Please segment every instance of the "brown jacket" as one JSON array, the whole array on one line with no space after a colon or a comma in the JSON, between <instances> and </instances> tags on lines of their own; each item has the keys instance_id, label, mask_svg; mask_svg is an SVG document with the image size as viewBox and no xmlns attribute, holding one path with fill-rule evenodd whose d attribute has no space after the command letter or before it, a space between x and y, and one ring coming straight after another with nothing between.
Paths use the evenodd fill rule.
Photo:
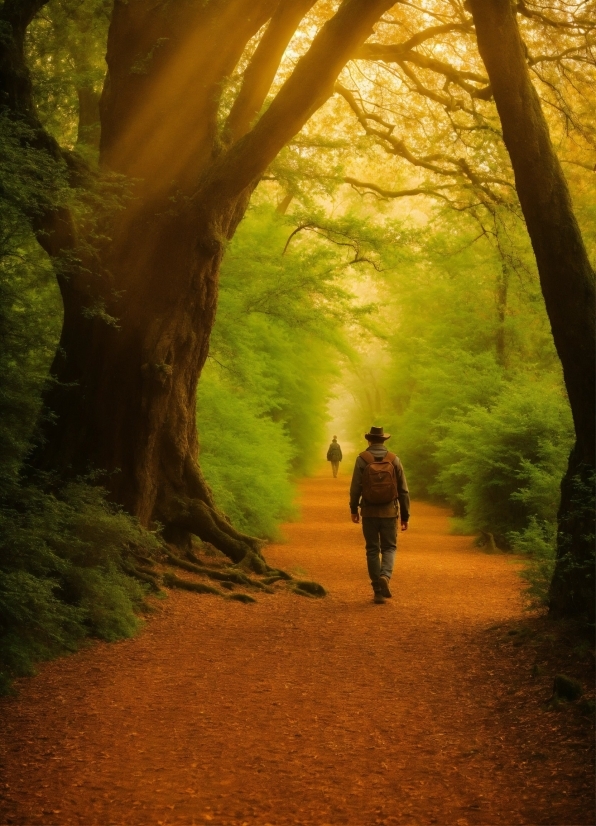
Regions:
<instances>
[{"instance_id":1,"label":"brown jacket","mask_svg":"<svg viewBox=\"0 0 596 826\"><path fill-rule=\"evenodd\" d=\"M362 517L397 517L399 513L402 522L409 522L410 503L406 477L400 460L397 456L393 463L396 469L396 477L398 493L398 502L389 503L380 505L368 504L362 498L362 473L367 464L360 456L356 459L350 490L350 509L351 513L357 513L359 505ZM368 449L376 458L381 458L389 451L383 444L374 444Z\"/></svg>"}]
</instances>

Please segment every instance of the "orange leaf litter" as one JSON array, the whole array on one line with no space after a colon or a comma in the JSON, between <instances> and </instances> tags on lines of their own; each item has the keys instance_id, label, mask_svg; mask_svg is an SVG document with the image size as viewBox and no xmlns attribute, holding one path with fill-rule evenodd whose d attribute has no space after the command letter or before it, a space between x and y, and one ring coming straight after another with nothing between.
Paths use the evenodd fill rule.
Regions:
<instances>
[{"instance_id":1,"label":"orange leaf litter","mask_svg":"<svg viewBox=\"0 0 596 826\"><path fill-rule=\"evenodd\" d=\"M467 537L449 536L446 510L414 502L410 531L400 536L391 600L381 607L372 603L360 528L348 521L348 478L328 475L307 480L301 484L302 521L284 527L288 542L265 549L268 561L328 587L329 597L318 601L279 591L272 595L257 592L258 603L249 605L173 590L138 638L110 645L101 643L41 667L37 677L18 681L19 696L0 699L0 824L148 825L279 826L302 823L306 826L390 824L577 826L594 823L592 778L585 730L574 716L547 708L552 677L532 678L528 656L507 642L507 629L523 618L520 581L511 557L483 554Z\"/></svg>"}]
</instances>

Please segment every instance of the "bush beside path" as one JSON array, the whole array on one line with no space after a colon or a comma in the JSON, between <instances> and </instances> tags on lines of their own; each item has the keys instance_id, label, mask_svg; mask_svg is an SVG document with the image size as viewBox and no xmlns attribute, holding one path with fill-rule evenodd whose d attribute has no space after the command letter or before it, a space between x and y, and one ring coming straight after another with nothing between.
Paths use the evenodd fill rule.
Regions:
<instances>
[{"instance_id":1,"label":"bush beside path","mask_svg":"<svg viewBox=\"0 0 596 826\"><path fill-rule=\"evenodd\" d=\"M209 823L225 826L417 824L507 826L512 824L578 826L594 823L589 721L575 706L561 708L548 703L553 676L538 661L540 652L525 639L521 585L513 558L475 550L469 537L449 536L446 510L415 502L410 531L400 536L392 599L382 606L372 604L360 529L348 520L348 478L315 477L302 483L302 521L285 526L288 542L267 548L267 561L322 584L330 591L326 599L309 599L287 592L260 595L251 606L181 591L171 591L139 637L114 644L98 643L70 657L42 665L36 678L17 681L18 696L0 699L0 823L86 826Z\"/></svg>"}]
</instances>

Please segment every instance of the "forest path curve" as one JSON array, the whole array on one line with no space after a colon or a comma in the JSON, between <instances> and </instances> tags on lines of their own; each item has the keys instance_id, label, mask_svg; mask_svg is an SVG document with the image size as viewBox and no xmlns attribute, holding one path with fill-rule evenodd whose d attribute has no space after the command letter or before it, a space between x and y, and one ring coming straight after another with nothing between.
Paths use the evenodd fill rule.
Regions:
<instances>
[{"instance_id":1,"label":"forest path curve","mask_svg":"<svg viewBox=\"0 0 596 826\"><path fill-rule=\"evenodd\" d=\"M139 637L111 645L97 644L75 655L42 666L36 679L19 681L19 696L1 699L0 823L89 826L210 823L215 826L425 824L448 826L578 825L592 823L589 807L591 777L580 742L570 751L570 731L557 713L544 709L545 687L533 685L526 660L517 656L506 627L521 617L520 581L510 557L485 554L472 547L470 537L449 536L446 510L414 502L410 531L400 535L391 600L381 606L372 604L360 527L349 522L347 476L310 478L302 484L302 521L285 526L288 542L267 548L268 561L325 584L330 596L319 601L282 592L247 605L175 590ZM563 746L570 755L562 771L558 753Z\"/></svg>"}]
</instances>

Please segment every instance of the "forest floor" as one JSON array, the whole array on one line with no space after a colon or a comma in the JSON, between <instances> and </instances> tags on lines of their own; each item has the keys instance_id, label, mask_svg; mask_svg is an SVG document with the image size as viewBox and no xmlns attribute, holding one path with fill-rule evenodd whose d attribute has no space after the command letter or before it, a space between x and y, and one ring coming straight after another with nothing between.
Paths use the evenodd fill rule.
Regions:
<instances>
[{"instance_id":1,"label":"forest floor","mask_svg":"<svg viewBox=\"0 0 596 826\"><path fill-rule=\"evenodd\" d=\"M414 502L410 531L400 535L391 601L375 606L367 579L361 527L351 524L347 510L348 478L320 476L302 483L302 521L285 527L288 542L267 548L268 561L321 583L330 591L325 599L310 599L285 591L259 595L256 605L225 601L219 597L172 591L156 608L141 636L115 644L94 644L75 655L42 665L36 678L18 680L18 696L0 699L0 823L140 826L178 824L305 826L395 824L577 826L594 823L591 721L580 703L550 705L553 676L562 669L586 682L589 655L561 642L561 631L523 613L518 564L509 556L479 552L469 537L449 536L446 510Z\"/></svg>"}]
</instances>

